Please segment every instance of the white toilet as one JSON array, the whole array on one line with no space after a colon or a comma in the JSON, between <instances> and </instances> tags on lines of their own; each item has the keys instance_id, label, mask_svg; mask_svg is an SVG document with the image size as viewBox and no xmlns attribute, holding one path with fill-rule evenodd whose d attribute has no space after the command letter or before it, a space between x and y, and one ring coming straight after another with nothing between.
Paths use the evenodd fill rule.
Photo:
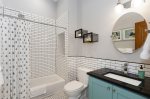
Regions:
<instances>
[{"instance_id":1,"label":"white toilet","mask_svg":"<svg viewBox=\"0 0 150 99\"><path fill-rule=\"evenodd\" d=\"M85 91L88 85L88 77L87 72L93 71L92 70L87 68L81 67L80 66L77 70L77 77L78 81L72 81L68 83L64 86L64 90L67 95L69 98L70 99L79 99L81 97L82 93L87 93L82 91Z\"/></svg>"}]
</instances>

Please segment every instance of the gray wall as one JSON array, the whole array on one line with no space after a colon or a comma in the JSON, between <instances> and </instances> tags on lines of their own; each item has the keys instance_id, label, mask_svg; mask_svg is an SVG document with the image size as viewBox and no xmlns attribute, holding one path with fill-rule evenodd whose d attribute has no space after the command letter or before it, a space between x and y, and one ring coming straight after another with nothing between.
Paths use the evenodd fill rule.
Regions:
<instances>
[{"instance_id":1,"label":"gray wall","mask_svg":"<svg viewBox=\"0 0 150 99\"><path fill-rule=\"evenodd\" d=\"M80 7L79 9L80 5L80 0L59 0L59 2L57 4L57 18L58 18L66 12L68 11L68 25L69 23L68 30L68 36L69 34L68 41L69 41L68 44L69 48L68 46L69 56L71 55L75 55L73 54L75 53L80 49L77 49L77 46L79 41L74 38L74 31L79 28L81 27L80 24L80 18L81 20L80 16L79 11L80 13Z\"/></svg>"},{"instance_id":2,"label":"gray wall","mask_svg":"<svg viewBox=\"0 0 150 99\"><path fill-rule=\"evenodd\" d=\"M18 10L23 11L30 13L39 14L37 15L48 17L55 19L56 15L56 5L54 1L52 0L0 0L2 1L4 6Z\"/></svg>"},{"instance_id":3,"label":"gray wall","mask_svg":"<svg viewBox=\"0 0 150 99\"><path fill-rule=\"evenodd\" d=\"M132 54L122 54L115 49L115 47L114 47L110 37L112 32L113 27L116 21L124 14L130 12L136 12L142 15L147 21L147 22L150 21L150 14L148 9L150 9L150 1L146 1L148 2L142 7L142 6L139 8L131 8L124 11L120 14L116 13L115 11L115 7L117 3L117 0L80 0L80 2L81 6L77 8L80 8L80 12L79 10L78 14L80 17L81 24L80 24L83 29L85 29L89 30L90 33L91 31L99 34L99 41L98 43L88 44L84 44L82 43L82 39L76 39L75 42L69 41L70 42L75 46L70 52L69 55L72 56L80 56L95 57L107 59L113 59L125 61L138 62L150 63L150 61L144 61L139 58L139 57L141 50L136 51L136 53ZM73 34L75 33L71 32L73 36ZM72 38L73 40L73 37ZM74 50L75 49L77 50Z\"/></svg>"}]
</instances>

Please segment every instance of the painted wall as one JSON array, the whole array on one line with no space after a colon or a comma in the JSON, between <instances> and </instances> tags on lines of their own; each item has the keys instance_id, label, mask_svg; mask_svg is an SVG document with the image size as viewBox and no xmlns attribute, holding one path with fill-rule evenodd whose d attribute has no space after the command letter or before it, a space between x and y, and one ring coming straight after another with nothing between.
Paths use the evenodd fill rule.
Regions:
<instances>
[{"instance_id":1,"label":"painted wall","mask_svg":"<svg viewBox=\"0 0 150 99\"><path fill-rule=\"evenodd\" d=\"M150 1L148 0L147 1L147 2L142 8L142 6L139 8L131 8L124 11L120 14L116 13L115 9L116 3L117 5L117 0L80 0L81 7L80 5L79 9L80 8L79 16L80 14L81 22L81 26L83 29L87 29L90 32L98 33L99 35L99 41L98 43L88 44L84 44L82 43L82 39L77 39L75 40L79 42L76 44L73 42L71 43L75 46L76 45L76 51L73 51L68 54L71 56L80 56L95 57L107 59L113 59L127 61L135 62L139 62L150 63L149 61L144 61L139 58L139 57L141 50L136 51L136 53L132 54L122 54L115 49L111 40L111 35L113 27L116 21L124 14L130 12L136 12L142 15L147 21L148 23L150 20L150 14L148 9L150 9ZM149 26L150 28L150 25Z\"/></svg>"},{"instance_id":2,"label":"painted wall","mask_svg":"<svg viewBox=\"0 0 150 99\"><path fill-rule=\"evenodd\" d=\"M25 12L37 14L41 16L50 17L54 19L55 19L56 13L56 3L52 0L0 0L2 1L4 6L18 10L25 11Z\"/></svg>"},{"instance_id":3,"label":"painted wall","mask_svg":"<svg viewBox=\"0 0 150 99\"><path fill-rule=\"evenodd\" d=\"M57 6L56 17L58 18L67 11L68 11L69 4L69 0L60 0L57 2Z\"/></svg>"},{"instance_id":4,"label":"painted wall","mask_svg":"<svg viewBox=\"0 0 150 99\"><path fill-rule=\"evenodd\" d=\"M79 41L74 38L74 31L79 28L80 28L80 18L81 20L80 16L79 11L80 13L80 7L79 9L80 5L80 0L59 0L59 2L57 4L57 18L58 18L63 15L63 14L67 12L68 14L68 25L69 23L68 28L68 36L69 34L68 39L69 42L68 43L69 48L68 46L68 51L69 55L72 55L73 52L73 54L79 51L78 50L80 51L81 50L77 49L77 46Z\"/></svg>"}]
</instances>

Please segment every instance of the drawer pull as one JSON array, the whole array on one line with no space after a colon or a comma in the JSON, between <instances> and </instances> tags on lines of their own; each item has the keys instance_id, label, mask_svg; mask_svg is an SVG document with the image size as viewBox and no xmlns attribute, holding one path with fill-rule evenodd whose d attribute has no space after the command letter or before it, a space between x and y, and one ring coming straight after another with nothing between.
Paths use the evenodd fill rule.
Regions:
<instances>
[{"instance_id":1,"label":"drawer pull","mask_svg":"<svg viewBox=\"0 0 150 99\"><path fill-rule=\"evenodd\" d=\"M116 91L115 89L112 90L114 94Z\"/></svg>"},{"instance_id":2,"label":"drawer pull","mask_svg":"<svg viewBox=\"0 0 150 99\"><path fill-rule=\"evenodd\" d=\"M110 87L106 87L108 88L106 89L110 91Z\"/></svg>"}]
</instances>

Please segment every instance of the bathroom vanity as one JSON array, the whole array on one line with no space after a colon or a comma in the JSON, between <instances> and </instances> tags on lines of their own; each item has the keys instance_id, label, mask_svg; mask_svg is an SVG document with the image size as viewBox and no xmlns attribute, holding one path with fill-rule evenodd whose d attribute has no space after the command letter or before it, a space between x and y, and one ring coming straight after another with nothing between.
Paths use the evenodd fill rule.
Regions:
<instances>
[{"instance_id":1,"label":"bathroom vanity","mask_svg":"<svg viewBox=\"0 0 150 99\"><path fill-rule=\"evenodd\" d=\"M133 74L125 74L122 72L105 68L103 69L101 69L93 71L88 73L89 76L90 74L89 81L89 99L150 99L150 78L146 77L145 78L144 80L138 78L138 76ZM121 81L122 76L123 77L125 78L122 78L127 80ZM116 78L112 78L115 77L116 75Z\"/></svg>"}]
</instances>

